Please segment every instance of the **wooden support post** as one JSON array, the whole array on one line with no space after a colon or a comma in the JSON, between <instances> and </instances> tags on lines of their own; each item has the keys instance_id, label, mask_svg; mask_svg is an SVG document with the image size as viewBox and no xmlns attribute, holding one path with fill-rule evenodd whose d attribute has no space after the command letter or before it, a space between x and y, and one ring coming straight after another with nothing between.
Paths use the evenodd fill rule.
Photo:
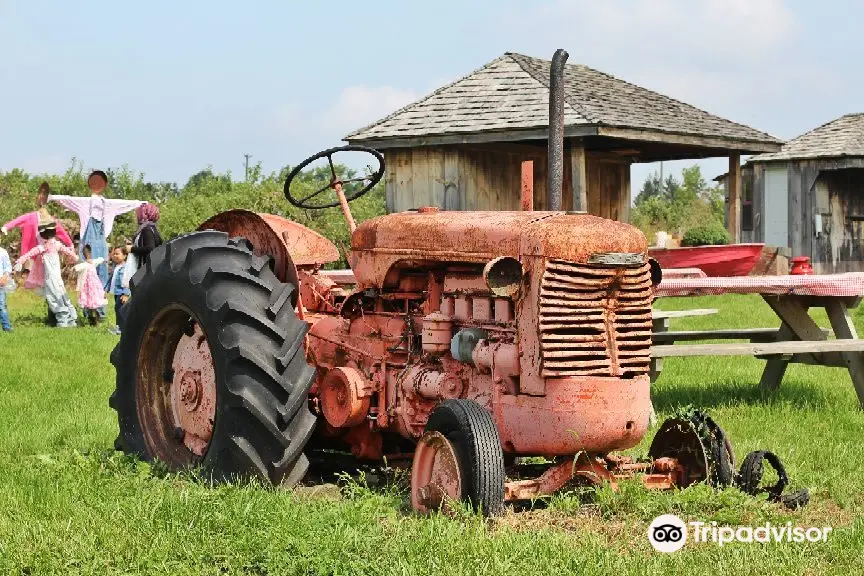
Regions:
<instances>
[{"instance_id":1,"label":"wooden support post","mask_svg":"<svg viewBox=\"0 0 864 576\"><path fill-rule=\"evenodd\" d=\"M760 380L760 387L763 393L773 393L779 388L791 359L791 357L782 356L774 357L768 359ZM783 323L779 329L776 341L794 340L796 338L794 333L787 324Z\"/></svg>"},{"instance_id":2,"label":"wooden support post","mask_svg":"<svg viewBox=\"0 0 864 576\"><path fill-rule=\"evenodd\" d=\"M621 164L621 179L623 183L619 199L618 218L619 222L630 223L630 216L632 199L631 186L631 175L630 164Z\"/></svg>"},{"instance_id":3,"label":"wooden support post","mask_svg":"<svg viewBox=\"0 0 864 576\"><path fill-rule=\"evenodd\" d=\"M776 342L799 340L810 341L822 341L827 339L827 335L819 327L808 313L809 303L806 298L787 296L763 295L763 299L772 309L781 321L781 325ZM793 357L780 356L768 359L760 381L760 386L764 393L774 392L780 387L787 368Z\"/></svg>"},{"instance_id":4,"label":"wooden support post","mask_svg":"<svg viewBox=\"0 0 864 576\"><path fill-rule=\"evenodd\" d=\"M733 243L738 243L740 239L740 214L741 204L740 200L741 182L740 154L736 152L729 155L729 169L727 179L728 201L728 231Z\"/></svg>"},{"instance_id":5,"label":"wooden support post","mask_svg":"<svg viewBox=\"0 0 864 576\"><path fill-rule=\"evenodd\" d=\"M827 303L826 308L832 328L837 339L857 339L857 332L846 307L841 301ZM864 355L860 352L849 351L840 353L846 364L858 397L860 407L864 409Z\"/></svg>"},{"instance_id":6,"label":"wooden support post","mask_svg":"<svg viewBox=\"0 0 864 576\"><path fill-rule=\"evenodd\" d=\"M534 201L534 176L533 161L528 160L521 163L521 211L533 211Z\"/></svg>"},{"instance_id":7,"label":"wooden support post","mask_svg":"<svg viewBox=\"0 0 864 576\"><path fill-rule=\"evenodd\" d=\"M569 151L572 177L571 180L572 184L573 210L588 212L587 187L587 178L585 148L581 146L572 146Z\"/></svg>"}]
</instances>

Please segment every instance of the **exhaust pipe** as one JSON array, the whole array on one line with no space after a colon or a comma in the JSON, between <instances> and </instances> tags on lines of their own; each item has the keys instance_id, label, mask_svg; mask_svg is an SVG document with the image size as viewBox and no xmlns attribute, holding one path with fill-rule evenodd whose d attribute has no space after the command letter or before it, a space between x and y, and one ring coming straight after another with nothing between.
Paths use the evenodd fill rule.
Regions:
<instances>
[{"instance_id":1,"label":"exhaust pipe","mask_svg":"<svg viewBox=\"0 0 864 576\"><path fill-rule=\"evenodd\" d=\"M563 79L564 67L569 55L564 49L557 49L553 57L550 69L549 124L547 153L548 157L548 209L554 211L560 211L562 206L563 180L564 121L564 92Z\"/></svg>"}]
</instances>

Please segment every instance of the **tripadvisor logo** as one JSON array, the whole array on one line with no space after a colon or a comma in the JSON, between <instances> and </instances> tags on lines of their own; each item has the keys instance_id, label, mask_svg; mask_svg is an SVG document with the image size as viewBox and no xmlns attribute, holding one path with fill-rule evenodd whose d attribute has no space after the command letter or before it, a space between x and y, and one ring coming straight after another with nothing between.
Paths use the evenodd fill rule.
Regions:
<instances>
[{"instance_id":1,"label":"tripadvisor logo","mask_svg":"<svg viewBox=\"0 0 864 576\"><path fill-rule=\"evenodd\" d=\"M656 550L667 553L675 552L684 546L687 540L687 526L680 518L675 515L669 514L659 516L653 520L648 530L648 537L649 541Z\"/></svg>"},{"instance_id":2,"label":"tripadvisor logo","mask_svg":"<svg viewBox=\"0 0 864 576\"><path fill-rule=\"evenodd\" d=\"M826 542L832 527L812 527L808 528L793 526L790 521L783 525L773 525L769 522L760 526L719 526L717 522L710 523L695 521L686 523L675 515L667 514L659 516L653 520L648 529L648 540L656 550L666 553L674 552L683 547L689 538L695 543L715 543L720 547L733 542L753 543L784 542L792 543L815 542Z\"/></svg>"}]
</instances>

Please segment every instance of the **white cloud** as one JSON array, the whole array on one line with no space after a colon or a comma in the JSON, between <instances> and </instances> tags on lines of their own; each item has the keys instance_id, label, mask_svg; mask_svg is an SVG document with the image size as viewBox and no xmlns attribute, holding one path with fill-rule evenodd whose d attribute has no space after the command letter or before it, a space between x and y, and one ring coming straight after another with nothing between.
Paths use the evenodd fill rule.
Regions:
<instances>
[{"instance_id":1,"label":"white cloud","mask_svg":"<svg viewBox=\"0 0 864 576\"><path fill-rule=\"evenodd\" d=\"M756 51L771 50L789 39L797 27L797 22L795 17L782 0L704 0L692 4L698 6L699 24L703 24L714 33L700 36L704 42L717 41L724 47L745 50L748 55Z\"/></svg>"},{"instance_id":2,"label":"white cloud","mask_svg":"<svg viewBox=\"0 0 864 576\"><path fill-rule=\"evenodd\" d=\"M582 63L697 106L727 118L767 130L762 117L777 107L789 82L779 82L793 65L785 61L785 50L795 39L799 22L783 0L548 0L512 0L502 3L497 15L490 18L489 26L499 37L511 39L507 49L549 59L556 47L568 49L571 63ZM484 62L472 62L452 77L438 76L409 87L354 85L343 88L327 106L326 101L306 110L287 104L277 110L275 126L286 142L313 135L316 142L338 142L350 132L382 118L480 66ZM641 180L634 180L634 190L641 186Z\"/></svg>"},{"instance_id":3,"label":"white cloud","mask_svg":"<svg viewBox=\"0 0 864 576\"><path fill-rule=\"evenodd\" d=\"M798 27L795 17L782 0L633 0L598 2L594 0L556 0L539 5L535 2L511 5L511 10L503 16L504 25L516 31L542 30L546 41L556 45L582 47L581 53L570 52L576 61L586 63L583 54L590 54L592 59L622 58L631 62L662 56L673 61L690 60L697 58L738 58L751 59L775 49L790 38Z\"/></svg>"},{"instance_id":4,"label":"white cloud","mask_svg":"<svg viewBox=\"0 0 864 576\"><path fill-rule=\"evenodd\" d=\"M380 119L419 99L421 95L412 90L404 90L389 86L368 87L363 85L344 87L334 102L323 114L321 118L321 125L326 129L340 132L340 136Z\"/></svg>"}]
</instances>

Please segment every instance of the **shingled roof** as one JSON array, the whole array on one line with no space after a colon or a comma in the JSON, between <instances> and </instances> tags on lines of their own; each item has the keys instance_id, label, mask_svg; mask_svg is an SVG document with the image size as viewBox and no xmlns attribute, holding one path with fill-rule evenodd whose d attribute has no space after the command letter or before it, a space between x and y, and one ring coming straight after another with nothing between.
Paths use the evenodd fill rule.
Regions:
<instances>
[{"instance_id":1,"label":"shingled roof","mask_svg":"<svg viewBox=\"0 0 864 576\"><path fill-rule=\"evenodd\" d=\"M842 116L810 131L786 143L779 152L763 154L750 158L748 163L753 162L834 157L864 157L864 113L854 113Z\"/></svg>"},{"instance_id":2,"label":"shingled roof","mask_svg":"<svg viewBox=\"0 0 864 576\"><path fill-rule=\"evenodd\" d=\"M345 137L348 142L373 144L379 147L425 145L452 143L545 138L547 133L550 62L515 53L506 53L483 67L370 125L355 131ZM572 64L565 67L565 136L606 136L629 139L720 147L753 152L777 151L782 141L766 133L710 114L692 106L585 66Z\"/></svg>"}]
</instances>

